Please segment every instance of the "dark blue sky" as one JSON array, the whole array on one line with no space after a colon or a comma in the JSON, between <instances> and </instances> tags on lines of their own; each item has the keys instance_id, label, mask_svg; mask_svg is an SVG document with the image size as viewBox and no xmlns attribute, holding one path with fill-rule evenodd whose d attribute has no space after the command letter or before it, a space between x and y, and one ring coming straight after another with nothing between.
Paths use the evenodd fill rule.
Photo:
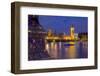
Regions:
<instances>
[{"instance_id":1,"label":"dark blue sky","mask_svg":"<svg viewBox=\"0 0 100 76\"><path fill-rule=\"evenodd\" d=\"M47 32L48 29L52 29L52 30L57 32L58 33L66 32L66 34L69 34L71 24L72 25L73 24L75 28L75 32L78 33L84 32L88 32L88 17L81 17L67 16L49 16L39 15L39 21L40 23Z\"/></svg>"}]
</instances>

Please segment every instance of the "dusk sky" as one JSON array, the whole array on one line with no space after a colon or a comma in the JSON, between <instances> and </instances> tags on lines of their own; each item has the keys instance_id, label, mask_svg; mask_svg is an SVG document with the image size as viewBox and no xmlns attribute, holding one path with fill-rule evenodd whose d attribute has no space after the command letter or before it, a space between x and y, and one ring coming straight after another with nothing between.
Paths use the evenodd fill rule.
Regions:
<instances>
[{"instance_id":1,"label":"dusk sky","mask_svg":"<svg viewBox=\"0 0 100 76\"><path fill-rule=\"evenodd\" d=\"M58 33L66 32L64 33L69 34L71 24L72 25L73 24L75 28L75 33L88 32L88 17L81 17L67 16L49 16L39 15L38 19L39 17L39 22L47 32L48 29L52 29L52 30L57 32Z\"/></svg>"}]
</instances>

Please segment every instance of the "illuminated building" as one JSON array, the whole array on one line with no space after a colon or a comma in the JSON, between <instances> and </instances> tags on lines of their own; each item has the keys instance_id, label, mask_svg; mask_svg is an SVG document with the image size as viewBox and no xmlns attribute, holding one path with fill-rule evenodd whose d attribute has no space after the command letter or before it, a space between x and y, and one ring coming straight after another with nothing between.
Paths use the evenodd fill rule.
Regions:
<instances>
[{"instance_id":1,"label":"illuminated building","mask_svg":"<svg viewBox=\"0 0 100 76\"><path fill-rule=\"evenodd\" d=\"M74 39L75 38L74 33L74 26L72 25L70 29L70 33L71 39Z\"/></svg>"},{"instance_id":2,"label":"illuminated building","mask_svg":"<svg viewBox=\"0 0 100 76\"><path fill-rule=\"evenodd\" d=\"M75 33L74 36L75 36L75 40L79 40L78 35L78 33Z\"/></svg>"},{"instance_id":3,"label":"illuminated building","mask_svg":"<svg viewBox=\"0 0 100 76\"><path fill-rule=\"evenodd\" d=\"M51 40L62 41L71 40L75 40L75 31L74 33L75 29L73 25L71 25L70 30L70 35L66 35L65 32L63 35L62 33L60 37L60 35L55 35L52 31L50 28L47 33L46 40Z\"/></svg>"},{"instance_id":4,"label":"illuminated building","mask_svg":"<svg viewBox=\"0 0 100 76\"><path fill-rule=\"evenodd\" d=\"M88 38L88 33L86 32L81 32L83 33L79 33L78 36L79 39L85 41L86 40L87 42Z\"/></svg>"},{"instance_id":5,"label":"illuminated building","mask_svg":"<svg viewBox=\"0 0 100 76\"><path fill-rule=\"evenodd\" d=\"M51 29L49 29L47 33L48 38L49 37L53 36L53 33Z\"/></svg>"}]
</instances>

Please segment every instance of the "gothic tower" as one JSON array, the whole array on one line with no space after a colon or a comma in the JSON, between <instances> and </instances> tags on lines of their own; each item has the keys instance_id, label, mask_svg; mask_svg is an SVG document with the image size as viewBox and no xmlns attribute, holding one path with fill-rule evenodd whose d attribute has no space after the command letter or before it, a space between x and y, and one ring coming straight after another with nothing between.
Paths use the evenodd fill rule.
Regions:
<instances>
[{"instance_id":1,"label":"gothic tower","mask_svg":"<svg viewBox=\"0 0 100 76\"><path fill-rule=\"evenodd\" d=\"M74 36L74 30L75 30L73 25L71 25L70 29L70 33L71 39L72 39L76 38Z\"/></svg>"}]
</instances>

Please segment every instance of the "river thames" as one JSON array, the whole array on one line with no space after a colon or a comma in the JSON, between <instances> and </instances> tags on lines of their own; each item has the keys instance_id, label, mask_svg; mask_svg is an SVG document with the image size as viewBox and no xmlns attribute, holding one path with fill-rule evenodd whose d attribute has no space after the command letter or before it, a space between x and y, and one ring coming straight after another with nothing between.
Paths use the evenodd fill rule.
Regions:
<instances>
[{"instance_id":1,"label":"river thames","mask_svg":"<svg viewBox=\"0 0 100 76\"><path fill-rule=\"evenodd\" d=\"M88 56L88 42L86 41L78 41L76 42L71 42L73 43L69 42L52 42L46 43L46 50L48 53L51 59L68 59L81 58L87 58Z\"/></svg>"}]
</instances>

